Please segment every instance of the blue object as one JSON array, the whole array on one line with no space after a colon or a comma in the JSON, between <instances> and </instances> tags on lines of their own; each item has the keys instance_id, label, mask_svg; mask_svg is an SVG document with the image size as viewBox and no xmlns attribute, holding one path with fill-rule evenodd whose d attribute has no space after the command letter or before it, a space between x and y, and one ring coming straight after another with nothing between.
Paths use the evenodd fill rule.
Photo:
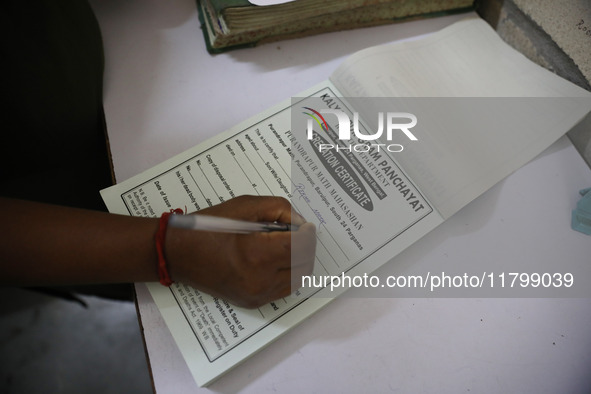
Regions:
<instances>
[{"instance_id":1,"label":"blue object","mask_svg":"<svg viewBox=\"0 0 591 394\"><path fill-rule=\"evenodd\" d=\"M583 196L577 204L577 208L572 211L572 216L571 227L575 230L591 236L591 188L587 188L580 191L579 193Z\"/></svg>"}]
</instances>

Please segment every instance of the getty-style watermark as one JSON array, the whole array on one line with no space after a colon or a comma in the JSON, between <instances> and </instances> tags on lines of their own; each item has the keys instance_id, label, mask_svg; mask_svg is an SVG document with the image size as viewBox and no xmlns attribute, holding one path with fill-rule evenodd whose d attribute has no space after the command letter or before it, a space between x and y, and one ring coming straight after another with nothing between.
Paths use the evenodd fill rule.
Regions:
<instances>
[{"instance_id":1,"label":"getty-style watermark","mask_svg":"<svg viewBox=\"0 0 591 394\"><path fill-rule=\"evenodd\" d=\"M289 112L290 122L283 133L289 144L292 207L316 227L317 243L314 272L302 278L296 269L292 282L300 286L302 294L321 298L350 293L354 297L539 297L560 298L589 297L591 267L584 258L562 259L554 247L556 231L567 231L571 217L569 210L546 210L542 216L527 208L531 199L516 200L526 209L515 210L510 228L490 215L497 199L503 200L505 193L489 193L481 214L464 216L448 225L449 235L444 231L426 241L425 234L437 227L496 183L530 160L559 136L568 112L579 119L588 111L589 101L553 98L489 97L367 97L364 88L353 85L347 90L359 97L341 97L329 87L319 89L307 97L293 97ZM528 236L532 222L545 224L544 252L531 259L531 249L539 246L539 238ZM299 244L294 236L292 260L298 261ZM406 252L416 242L421 244Z\"/></svg>"},{"instance_id":2,"label":"getty-style watermark","mask_svg":"<svg viewBox=\"0 0 591 394\"><path fill-rule=\"evenodd\" d=\"M563 288L571 288L574 284L574 274L569 272L496 272L484 271L478 275L465 273L459 274L451 274L443 271L434 273L430 272L423 274L391 275L384 278L376 275L370 275L366 273L359 275L350 275L343 272L339 275L309 275L301 277L301 288L306 289L323 288L330 289L330 293L342 288L364 288L368 289L383 288L424 289L431 294L449 289L470 289L475 292L479 289L489 290L494 289L512 289L519 288L523 289L552 288L556 289Z\"/></svg>"},{"instance_id":3,"label":"getty-style watermark","mask_svg":"<svg viewBox=\"0 0 591 394\"><path fill-rule=\"evenodd\" d=\"M324 109L316 110L308 106L302 107L304 114L308 116L307 123L307 139L312 142L316 149L321 153L329 150L365 153L373 150L377 151L384 150L393 153L402 152L404 148L400 143L391 143L395 132L401 131L411 142L419 139L409 130L417 125L417 118L414 114L406 112L377 112L377 131L370 134L360 132L359 112L353 112L353 121L347 113L339 109ZM331 143L314 131L314 122L318 125L323 132L327 133L331 129L323 115L335 115L338 122L338 141L356 141L357 143L340 145L337 141ZM373 142L383 137L385 130L386 143Z\"/></svg>"}]
</instances>

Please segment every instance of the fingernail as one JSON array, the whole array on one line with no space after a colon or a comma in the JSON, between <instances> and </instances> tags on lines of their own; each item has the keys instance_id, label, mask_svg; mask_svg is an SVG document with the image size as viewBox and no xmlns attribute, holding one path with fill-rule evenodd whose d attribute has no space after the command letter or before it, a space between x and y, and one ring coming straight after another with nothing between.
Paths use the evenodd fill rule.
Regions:
<instances>
[{"instance_id":1,"label":"fingernail","mask_svg":"<svg viewBox=\"0 0 591 394\"><path fill-rule=\"evenodd\" d=\"M294 219L300 223L297 224L301 224L306 223L306 222L305 218L296 211L292 211L292 222L294 222Z\"/></svg>"}]
</instances>

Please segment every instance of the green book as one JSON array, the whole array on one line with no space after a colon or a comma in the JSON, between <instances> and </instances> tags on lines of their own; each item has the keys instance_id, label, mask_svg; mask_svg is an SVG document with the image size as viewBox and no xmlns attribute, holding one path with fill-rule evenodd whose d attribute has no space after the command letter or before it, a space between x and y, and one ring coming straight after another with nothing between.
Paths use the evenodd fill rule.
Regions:
<instances>
[{"instance_id":1,"label":"green book","mask_svg":"<svg viewBox=\"0 0 591 394\"><path fill-rule=\"evenodd\" d=\"M280 4L264 6L254 5L246 0L198 0L198 11L207 47L210 53L216 53L231 49L328 32L386 24L409 19L430 17L473 10L474 0L298 0Z\"/></svg>"}]
</instances>

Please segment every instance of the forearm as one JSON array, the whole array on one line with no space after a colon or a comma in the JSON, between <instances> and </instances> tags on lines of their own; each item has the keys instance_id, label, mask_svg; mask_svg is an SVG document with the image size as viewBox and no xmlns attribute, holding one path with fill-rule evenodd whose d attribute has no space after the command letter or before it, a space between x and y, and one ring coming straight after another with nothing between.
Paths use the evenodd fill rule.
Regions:
<instances>
[{"instance_id":1,"label":"forearm","mask_svg":"<svg viewBox=\"0 0 591 394\"><path fill-rule=\"evenodd\" d=\"M2 216L4 228L0 237L0 283L16 285L54 285L151 281L158 280L156 251L153 238L158 225L157 219L139 218L0 198L0 212Z\"/></svg>"},{"instance_id":2,"label":"forearm","mask_svg":"<svg viewBox=\"0 0 591 394\"><path fill-rule=\"evenodd\" d=\"M0 213L3 219L4 230L0 238L0 284L30 286L158 281L158 260L154 237L159 225L158 219L132 217L0 198ZM243 234L230 234L179 229L169 229L163 246L168 270L173 281L184 283L215 296L222 297L239 306L256 307L290 294L291 290L299 285L298 277L312 274L316 244L315 226L295 214L293 218L289 201L276 197L242 196L203 210L202 214L235 218L244 220L292 223L299 226L298 231ZM301 250L292 261L292 241Z\"/></svg>"}]
</instances>

